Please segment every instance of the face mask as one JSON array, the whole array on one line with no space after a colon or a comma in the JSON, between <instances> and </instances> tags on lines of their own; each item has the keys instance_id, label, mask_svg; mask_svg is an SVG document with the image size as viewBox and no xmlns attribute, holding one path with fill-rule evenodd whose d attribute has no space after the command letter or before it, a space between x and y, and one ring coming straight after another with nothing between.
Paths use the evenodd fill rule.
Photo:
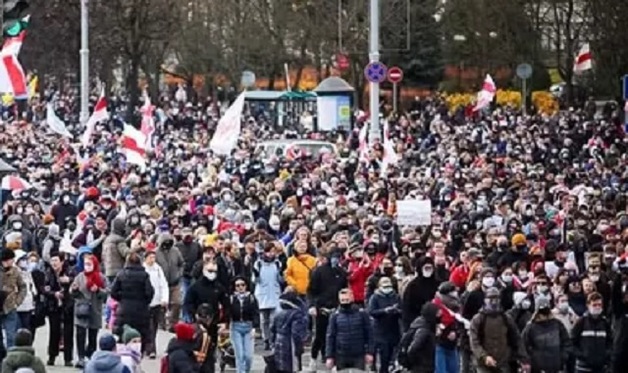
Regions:
<instances>
[{"instance_id":1,"label":"face mask","mask_svg":"<svg viewBox=\"0 0 628 373\"><path fill-rule=\"evenodd\" d=\"M565 314L567 313L569 309L569 305L568 302L560 302L562 303L558 303L557 308L561 313Z\"/></svg>"},{"instance_id":2,"label":"face mask","mask_svg":"<svg viewBox=\"0 0 628 373\"><path fill-rule=\"evenodd\" d=\"M588 276L591 281L595 283L596 282L598 282L600 277L598 276L600 275L590 275Z\"/></svg>"},{"instance_id":3,"label":"face mask","mask_svg":"<svg viewBox=\"0 0 628 373\"><path fill-rule=\"evenodd\" d=\"M594 316L598 316L601 315L602 312L602 308L594 307L588 307L588 311L590 315Z\"/></svg>"},{"instance_id":4,"label":"face mask","mask_svg":"<svg viewBox=\"0 0 628 373\"><path fill-rule=\"evenodd\" d=\"M16 213L19 215L23 214L24 210L24 209L20 207L16 209Z\"/></svg>"},{"instance_id":5,"label":"face mask","mask_svg":"<svg viewBox=\"0 0 628 373\"><path fill-rule=\"evenodd\" d=\"M203 273L206 278L210 281L214 281L215 280L217 276L216 272L204 271Z\"/></svg>"},{"instance_id":6,"label":"face mask","mask_svg":"<svg viewBox=\"0 0 628 373\"><path fill-rule=\"evenodd\" d=\"M525 310L528 310L531 306L531 301L527 299L526 299L521 302L521 308Z\"/></svg>"},{"instance_id":7,"label":"face mask","mask_svg":"<svg viewBox=\"0 0 628 373\"><path fill-rule=\"evenodd\" d=\"M489 288L493 286L495 282L495 278L493 277L484 277L482 280L482 285L485 287Z\"/></svg>"},{"instance_id":8,"label":"face mask","mask_svg":"<svg viewBox=\"0 0 628 373\"><path fill-rule=\"evenodd\" d=\"M36 269L37 269L38 265L38 263L34 262L29 262L28 265L28 271L31 272Z\"/></svg>"},{"instance_id":9,"label":"face mask","mask_svg":"<svg viewBox=\"0 0 628 373\"><path fill-rule=\"evenodd\" d=\"M63 203L67 204L70 203L70 198L69 196L65 196L63 199Z\"/></svg>"},{"instance_id":10,"label":"face mask","mask_svg":"<svg viewBox=\"0 0 628 373\"><path fill-rule=\"evenodd\" d=\"M223 199L224 202L231 202L232 200L232 196L229 194L225 194L222 199Z\"/></svg>"},{"instance_id":11,"label":"face mask","mask_svg":"<svg viewBox=\"0 0 628 373\"><path fill-rule=\"evenodd\" d=\"M428 278L432 277L433 273L433 270L431 269L423 269L422 272L423 277Z\"/></svg>"},{"instance_id":12,"label":"face mask","mask_svg":"<svg viewBox=\"0 0 628 373\"><path fill-rule=\"evenodd\" d=\"M384 294L390 294L392 293L394 289L391 287L387 287L389 286L380 288L380 291Z\"/></svg>"},{"instance_id":13,"label":"face mask","mask_svg":"<svg viewBox=\"0 0 628 373\"><path fill-rule=\"evenodd\" d=\"M20 222L14 222L12 226L14 230L21 230L22 228L22 223Z\"/></svg>"},{"instance_id":14,"label":"face mask","mask_svg":"<svg viewBox=\"0 0 628 373\"><path fill-rule=\"evenodd\" d=\"M89 272L88 273L93 271L94 269L93 265L91 264L85 264L84 267L85 272Z\"/></svg>"},{"instance_id":15,"label":"face mask","mask_svg":"<svg viewBox=\"0 0 628 373\"><path fill-rule=\"evenodd\" d=\"M432 235L433 237L439 239L437 238L441 238L442 234L440 231L434 231L436 232L432 232Z\"/></svg>"},{"instance_id":16,"label":"face mask","mask_svg":"<svg viewBox=\"0 0 628 373\"><path fill-rule=\"evenodd\" d=\"M500 303L499 299L487 299L485 303L485 309L489 311L495 312L500 310Z\"/></svg>"},{"instance_id":17,"label":"face mask","mask_svg":"<svg viewBox=\"0 0 628 373\"><path fill-rule=\"evenodd\" d=\"M502 281L506 283L508 283L512 282L513 278L512 275L503 274L501 277Z\"/></svg>"},{"instance_id":18,"label":"face mask","mask_svg":"<svg viewBox=\"0 0 628 373\"><path fill-rule=\"evenodd\" d=\"M398 275L402 275L404 274L404 270L402 266L395 266L395 274Z\"/></svg>"},{"instance_id":19,"label":"face mask","mask_svg":"<svg viewBox=\"0 0 628 373\"><path fill-rule=\"evenodd\" d=\"M22 261L18 262L18 267L23 270L27 270L28 268L28 263L25 261Z\"/></svg>"},{"instance_id":20,"label":"face mask","mask_svg":"<svg viewBox=\"0 0 628 373\"><path fill-rule=\"evenodd\" d=\"M134 351L139 352L141 352L141 343L133 342L135 343L129 343L127 346Z\"/></svg>"},{"instance_id":21,"label":"face mask","mask_svg":"<svg viewBox=\"0 0 628 373\"><path fill-rule=\"evenodd\" d=\"M340 306L341 308L346 310L351 308L352 304L352 303L348 302L350 303L341 303Z\"/></svg>"}]
</instances>

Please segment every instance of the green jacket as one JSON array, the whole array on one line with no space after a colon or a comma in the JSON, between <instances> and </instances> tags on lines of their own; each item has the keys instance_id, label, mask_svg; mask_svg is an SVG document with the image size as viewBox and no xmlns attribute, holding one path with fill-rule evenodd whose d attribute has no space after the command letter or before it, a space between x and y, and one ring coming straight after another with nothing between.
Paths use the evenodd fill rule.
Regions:
<instances>
[{"instance_id":1,"label":"green jacket","mask_svg":"<svg viewBox=\"0 0 628 373\"><path fill-rule=\"evenodd\" d=\"M6 357L2 362L1 373L14 373L20 368L31 368L36 373L47 373L44 364L41 359L35 356L35 352L33 348L29 346L15 346L17 347L10 348Z\"/></svg>"}]
</instances>

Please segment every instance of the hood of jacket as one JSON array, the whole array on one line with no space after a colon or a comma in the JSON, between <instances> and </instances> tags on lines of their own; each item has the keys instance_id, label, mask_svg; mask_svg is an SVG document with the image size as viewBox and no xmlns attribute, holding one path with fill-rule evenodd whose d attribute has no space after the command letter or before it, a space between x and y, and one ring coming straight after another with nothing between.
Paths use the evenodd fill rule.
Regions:
<instances>
[{"instance_id":1,"label":"hood of jacket","mask_svg":"<svg viewBox=\"0 0 628 373\"><path fill-rule=\"evenodd\" d=\"M167 353L170 354L175 351L180 350L182 350L186 352L191 354L194 350L195 345L195 341L186 341L178 340L176 337L171 339L168 345L167 349Z\"/></svg>"},{"instance_id":2,"label":"hood of jacket","mask_svg":"<svg viewBox=\"0 0 628 373\"><path fill-rule=\"evenodd\" d=\"M163 243L169 240L173 242L175 241L172 235L171 235L167 233L163 233L159 235L157 239L157 246L160 248L162 248Z\"/></svg>"},{"instance_id":3,"label":"hood of jacket","mask_svg":"<svg viewBox=\"0 0 628 373\"><path fill-rule=\"evenodd\" d=\"M125 235L126 224L124 219L116 217L117 218L114 218L111 224L111 229L112 233L122 236L126 236Z\"/></svg>"},{"instance_id":4,"label":"hood of jacket","mask_svg":"<svg viewBox=\"0 0 628 373\"><path fill-rule=\"evenodd\" d=\"M439 309L437 305L431 302L427 302L422 308L421 312L421 316L417 317L412 323L410 327L416 329L424 327L429 329L435 331L437 325L439 321L437 316Z\"/></svg>"},{"instance_id":5,"label":"hood of jacket","mask_svg":"<svg viewBox=\"0 0 628 373\"><path fill-rule=\"evenodd\" d=\"M85 372L97 372L102 373L117 372L118 367L122 367L121 357L115 353L110 351L96 351L92 356L86 367Z\"/></svg>"},{"instance_id":6,"label":"hood of jacket","mask_svg":"<svg viewBox=\"0 0 628 373\"><path fill-rule=\"evenodd\" d=\"M20 367L30 367L33 363L36 358L34 349L29 346L17 346L10 349L5 359L5 363L14 369L14 370Z\"/></svg>"}]
</instances>

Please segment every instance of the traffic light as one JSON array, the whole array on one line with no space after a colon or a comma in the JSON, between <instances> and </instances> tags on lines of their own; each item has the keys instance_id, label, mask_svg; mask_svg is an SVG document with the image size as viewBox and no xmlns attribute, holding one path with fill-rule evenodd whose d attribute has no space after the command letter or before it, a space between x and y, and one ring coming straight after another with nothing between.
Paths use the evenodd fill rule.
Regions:
<instances>
[{"instance_id":1,"label":"traffic light","mask_svg":"<svg viewBox=\"0 0 628 373\"><path fill-rule=\"evenodd\" d=\"M27 20L23 19L29 7L29 4L27 0L4 0L3 7L3 23L2 27L4 36L11 37L17 36L26 26Z\"/></svg>"}]
</instances>

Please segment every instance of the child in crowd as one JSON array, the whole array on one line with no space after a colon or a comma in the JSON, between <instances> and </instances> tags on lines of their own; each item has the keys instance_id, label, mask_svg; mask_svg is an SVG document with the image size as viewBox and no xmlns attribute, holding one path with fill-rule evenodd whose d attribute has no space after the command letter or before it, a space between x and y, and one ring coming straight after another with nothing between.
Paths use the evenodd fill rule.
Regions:
<instances>
[{"instance_id":1,"label":"child in crowd","mask_svg":"<svg viewBox=\"0 0 628 373\"><path fill-rule=\"evenodd\" d=\"M142 355L141 350L141 333L128 325L124 325L121 340L122 344L118 344L117 349L117 353L120 357L123 364L128 367L131 373L142 373L141 364Z\"/></svg>"}]
</instances>

